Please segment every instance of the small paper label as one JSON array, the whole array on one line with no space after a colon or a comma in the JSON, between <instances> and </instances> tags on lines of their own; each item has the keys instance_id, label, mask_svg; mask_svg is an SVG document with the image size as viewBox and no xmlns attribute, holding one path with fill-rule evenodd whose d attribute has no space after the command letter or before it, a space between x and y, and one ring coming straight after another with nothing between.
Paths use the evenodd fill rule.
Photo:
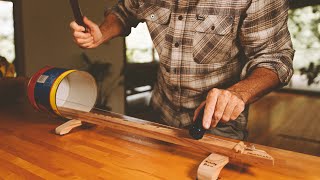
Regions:
<instances>
[{"instance_id":1,"label":"small paper label","mask_svg":"<svg viewBox=\"0 0 320 180\"><path fill-rule=\"evenodd\" d=\"M38 78L37 83L45 83L45 82L49 76L46 75L42 75Z\"/></svg>"}]
</instances>

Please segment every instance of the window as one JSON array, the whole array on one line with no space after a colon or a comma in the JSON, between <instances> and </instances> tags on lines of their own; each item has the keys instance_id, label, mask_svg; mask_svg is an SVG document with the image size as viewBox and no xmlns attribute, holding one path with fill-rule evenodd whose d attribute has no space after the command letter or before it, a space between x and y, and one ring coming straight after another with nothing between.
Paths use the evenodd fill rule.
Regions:
<instances>
[{"instance_id":1,"label":"window","mask_svg":"<svg viewBox=\"0 0 320 180\"><path fill-rule=\"evenodd\" d=\"M320 87L318 74L320 70L320 5L316 5L314 6L310 6L289 10L289 17L288 26L291 34L294 48L296 50L294 60L294 68L295 72L290 84L289 85L290 88L305 90L313 90L320 91Z\"/></svg>"},{"instance_id":2,"label":"window","mask_svg":"<svg viewBox=\"0 0 320 180\"><path fill-rule=\"evenodd\" d=\"M310 62L319 63L320 59L320 5L316 6L310 6L289 11L289 22L288 24L292 37L293 44L296 51L295 55L294 68L297 70L304 67L309 66Z\"/></svg>"},{"instance_id":3,"label":"window","mask_svg":"<svg viewBox=\"0 0 320 180\"><path fill-rule=\"evenodd\" d=\"M125 38L126 52L126 58L127 62L125 72L125 79L126 101L126 114L132 116L143 118L142 114L149 110L149 103L154 82L156 81L158 68L159 66L157 62L159 61L159 57L153 45L146 23L140 23L137 27L131 29L131 34Z\"/></svg>"},{"instance_id":4,"label":"window","mask_svg":"<svg viewBox=\"0 0 320 180\"><path fill-rule=\"evenodd\" d=\"M148 63L152 62L159 61L159 58L157 53L154 47L147 27L146 23L140 23L136 28L132 28L131 34L127 37L126 38L126 54L127 62L130 63Z\"/></svg>"},{"instance_id":5,"label":"window","mask_svg":"<svg viewBox=\"0 0 320 180\"><path fill-rule=\"evenodd\" d=\"M1 56L5 57L11 64L15 59L16 55L15 52L14 33L14 26L13 7L13 2L9 1L0 1L0 56Z\"/></svg>"}]
</instances>

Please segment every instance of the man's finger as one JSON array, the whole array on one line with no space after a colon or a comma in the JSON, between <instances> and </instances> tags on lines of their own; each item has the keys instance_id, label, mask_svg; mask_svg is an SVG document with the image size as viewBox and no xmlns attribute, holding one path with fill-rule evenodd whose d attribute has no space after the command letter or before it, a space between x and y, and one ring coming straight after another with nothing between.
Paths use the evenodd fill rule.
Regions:
<instances>
[{"instance_id":1,"label":"man's finger","mask_svg":"<svg viewBox=\"0 0 320 180\"><path fill-rule=\"evenodd\" d=\"M206 100L206 104L204 112L203 123L203 127L207 129L209 129L211 124L213 113L214 115L214 112L216 104L220 91L218 89L214 89L209 92Z\"/></svg>"},{"instance_id":2,"label":"man's finger","mask_svg":"<svg viewBox=\"0 0 320 180\"><path fill-rule=\"evenodd\" d=\"M217 125L220 121L221 120L216 120L213 118L212 117L211 127L216 127Z\"/></svg>"},{"instance_id":3,"label":"man's finger","mask_svg":"<svg viewBox=\"0 0 320 180\"><path fill-rule=\"evenodd\" d=\"M84 17L84 22L89 28L91 30L95 29L97 26L97 25L86 17Z\"/></svg>"},{"instance_id":4,"label":"man's finger","mask_svg":"<svg viewBox=\"0 0 320 180\"><path fill-rule=\"evenodd\" d=\"M79 38L86 39L91 37L93 36L89 33L84 33L81 31L75 31L73 34L73 35L75 38Z\"/></svg>"},{"instance_id":5,"label":"man's finger","mask_svg":"<svg viewBox=\"0 0 320 180\"><path fill-rule=\"evenodd\" d=\"M98 46L96 44L92 44L87 47L89 49L93 48L96 48Z\"/></svg>"},{"instance_id":6,"label":"man's finger","mask_svg":"<svg viewBox=\"0 0 320 180\"><path fill-rule=\"evenodd\" d=\"M231 115L230 119L233 120L237 119L238 117L241 113L242 112L244 111L245 107L244 103L240 103L242 104L238 104L234 109L234 110Z\"/></svg>"},{"instance_id":7,"label":"man's finger","mask_svg":"<svg viewBox=\"0 0 320 180\"><path fill-rule=\"evenodd\" d=\"M227 105L230 98L231 94L229 94L225 92L224 92L222 93L221 93L217 100L217 101L214 113L212 117L215 121L210 125L213 127L215 127L222 117L222 116Z\"/></svg>"},{"instance_id":8,"label":"man's finger","mask_svg":"<svg viewBox=\"0 0 320 180\"><path fill-rule=\"evenodd\" d=\"M196 110L195 110L193 118L193 121L195 121L199 114L199 113L205 104L205 100L204 102L202 102Z\"/></svg>"},{"instance_id":9,"label":"man's finger","mask_svg":"<svg viewBox=\"0 0 320 180\"><path fill-rule=\"evenodd\" d=\"M92 38L82 39L78 38L77 41L78 44L82 44L93 43L93 38L91 37Z\"/></svg>"},{"instance_id":10,"label":"man's finger","mask_svg":"<svg viewBox=\"0 0 320 180\"><path fill-rule=\"evenodd\" d=\"M229 121L232 114L232 113L237 105L239 101L238 99L232 98L231 98L228 103L223 113L221 120L225 122L228 122Z\"/></svg>"},{"instance_id":11,"label":"man's finger","mask_svg":"<svg viewBox=\"0 0 320 180\"><path fill-rule=\"evenodd\" d=\"M86 48L90 48L92 46L93 42L87 42L89 43L81 44L80 47Z\"/></svg>"},{"instance_id":12,"label":"man's finger","mask_svg":"<svg viewBox=\"0 0 320 180\"><path fill-rule=\"evenodd\" d=\"M70 23L70 29L71 27L74 31L78 31L81 32L85 31L85 28L81 26L80 26L74 21Z\"/></svg>"}]
</instances>

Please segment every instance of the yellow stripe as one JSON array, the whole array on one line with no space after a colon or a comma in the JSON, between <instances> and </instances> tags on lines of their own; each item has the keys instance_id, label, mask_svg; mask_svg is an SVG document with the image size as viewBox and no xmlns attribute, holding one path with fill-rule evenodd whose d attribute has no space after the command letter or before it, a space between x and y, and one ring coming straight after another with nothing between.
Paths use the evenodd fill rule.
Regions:
<instances>
[{"instance_id":1,"label":"yellow stripe","mask_svg":"<svg viewBox=\"0 0 320 180\"><path fill-rule=\"evenodd\" d=\"M63 73L56 79L51 88L50 93L50 104L53 111L58 115L62 116L58 110L56 103L56 96L57 90L59 86L59 85L64 78L71 73L77 71L75 70L69 70Z\"/></svg>"}]
</instances>

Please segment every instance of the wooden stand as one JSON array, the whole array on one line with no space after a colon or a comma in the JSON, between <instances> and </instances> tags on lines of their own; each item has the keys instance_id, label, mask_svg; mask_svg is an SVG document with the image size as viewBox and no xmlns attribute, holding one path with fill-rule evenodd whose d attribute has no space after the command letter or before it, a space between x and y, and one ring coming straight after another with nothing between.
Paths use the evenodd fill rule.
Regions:
<instances>
[{"instance_id":1,"label":"wooden stand","mask_svg":"<svg viewBox=\"0 0 320 180\"><path fill-rule=\"evenodd\" d=\"M197 179L200 180L217 180L221 170L229 161L229 157L220 155L218 154L212 153L205 159L202 162L199 166L197 173Z\"/></svg>"},{"instance_id":2,"label":"wooden stand","mask_svg":"<svg viewBox=\"0 0 320 180\"><path fill-rule=\"evenodd\" d=\"M55 133L59 135L64 135L68 133L74 128L81 126L82 124L81 120L73 119L74 120L70 120L63 124L59 126L55 129Z\"/></svg>"}]
</instances>

